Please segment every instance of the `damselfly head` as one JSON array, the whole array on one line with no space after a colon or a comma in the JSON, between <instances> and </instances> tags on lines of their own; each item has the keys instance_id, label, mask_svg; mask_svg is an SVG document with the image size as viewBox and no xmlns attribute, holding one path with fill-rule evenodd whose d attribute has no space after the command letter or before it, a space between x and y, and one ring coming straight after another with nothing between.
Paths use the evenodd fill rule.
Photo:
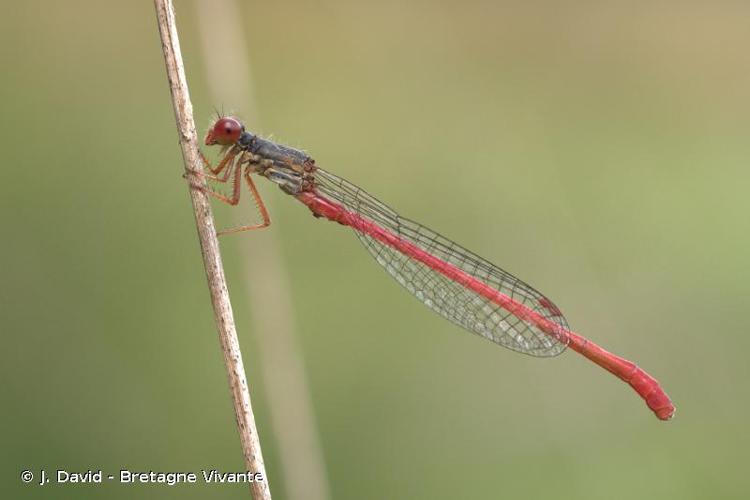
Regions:
<instances>
[{"instance_id":1,"label":"damselfly head","mask_svg":"<svg viewBox=\"0 0 750 500\"><path fill-rule=\"evenodd\" d=\"M218 144L224 146L233 144L237 142L244 131L244 127L240 121L233 117L220 117L209 130L205 139L205 144L209 146Z\"/></svg>"}]
</instances>

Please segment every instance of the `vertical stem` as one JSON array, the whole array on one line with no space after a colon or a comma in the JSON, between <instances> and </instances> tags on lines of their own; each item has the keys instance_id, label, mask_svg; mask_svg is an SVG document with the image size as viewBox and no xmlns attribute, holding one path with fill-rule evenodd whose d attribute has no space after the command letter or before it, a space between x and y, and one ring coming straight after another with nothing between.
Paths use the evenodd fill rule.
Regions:
<instances>
[{"instance_id":1,"label":"vertical stem","mask_svg":"<svg viewBox=\"0 0 750 500\"><path fill-rule=\"evenodd\" d=\"M262 475L262 481L253 481L250 485L252 495L255 500L271 499L261 448L255 422L229 296L222 264L210 201L205 193L197 189L190 189L191 196L204 264L218 332L222 349L246 467L249 472ZM154 0L165 61L185 168L187 173L200 171L202 167L199 155L194 120L175 22L172 0ZM206 182L195 177L196 182Z\"/></svg>"}]
</instances>

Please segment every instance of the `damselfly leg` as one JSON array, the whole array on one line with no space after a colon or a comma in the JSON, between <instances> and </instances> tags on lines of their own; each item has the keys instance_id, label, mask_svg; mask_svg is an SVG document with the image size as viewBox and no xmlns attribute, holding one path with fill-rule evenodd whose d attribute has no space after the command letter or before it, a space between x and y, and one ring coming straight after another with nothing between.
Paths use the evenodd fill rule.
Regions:
<instances>
[{"instance_id":1,"label":"damselfly leg","mask_svg":"<svg viewBox=\"0 0 750 500\"><path fill-rule=\"evenodd\" d=\"M244 154L237 157L239 151L232 147L214 168L202 152L199 152L204 166L211 174L203 172L193 172L193 174L215 182L222 183L232 182L232 193L230 197L206 185L200 185L191 180L191 185L194 189L198 189L229 205L234 206L240 202L241 179L243 175L262 219L260 223L235 227L217 232L217 236L251 230L265 228L270 225L270 217L261 197L251 177L252 170L246 166L248 162Z\"/></svg>"},{"instance_id":2,"label":"damselfly leg","mask_svg":"<svg viewBox=\"0 0 750 500\"><path fill-rule=\"evenodd\" d=\"M257 224L240 226L221 231L216 234L219 236L234 233L257 229L262 229L268 227L271 223L269 214L251 177L251 169L246 167L245 169L244 176L257 208L262 218L262 222ZM237 173L242 169L242 166L237 166ZM238 187L234 187L238 194L239 190ZM235 186L239 186L238 181Z\"/></svg>"}]
</instances>

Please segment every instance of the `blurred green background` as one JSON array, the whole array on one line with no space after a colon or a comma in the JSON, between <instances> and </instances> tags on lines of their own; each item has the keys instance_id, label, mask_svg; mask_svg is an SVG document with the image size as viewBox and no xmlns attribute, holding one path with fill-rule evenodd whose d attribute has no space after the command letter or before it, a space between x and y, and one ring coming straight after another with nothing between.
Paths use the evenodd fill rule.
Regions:
<instances>
[{"instance_id":1,"label":"blurred green background","mask_svg":"<svg viewBox=\"0 0 750 500\"><path fill-rule=\"evenodd\" d=\"M239 10L257 110L238 110L264 134L309 151L319 164L359 184L403 213L468 246L541 289L562 308L574 329L645 368L661 381L679 408L673 422L658 422L628 387L572 352L543 361L495 347L430 313L387 276L345 228L313 219L305 208L265 182L259 186L272 207L272 233L283 271L333 498L450 498L665 499L746 498L748 487L748 297L750 238L748 183L750 75L750 5L742 2L329 2L242 2ZM242 470L242 460L185 183L152 2L7 2L0 23L2 146L0 289L3 498L247 498L247 486L22 485L21 469ZM259 232L221 241L272 491L276 498L287 498L277 433L270 425L267 392L259 381L260 355L243 263L247 246L270 237ZM180 34L201 135L216 105L234 108L233 102L214 102L207 88L224 73L209 70L199 39L200 16L193 2L176 2Z\"/></svg>"}]
</instances>

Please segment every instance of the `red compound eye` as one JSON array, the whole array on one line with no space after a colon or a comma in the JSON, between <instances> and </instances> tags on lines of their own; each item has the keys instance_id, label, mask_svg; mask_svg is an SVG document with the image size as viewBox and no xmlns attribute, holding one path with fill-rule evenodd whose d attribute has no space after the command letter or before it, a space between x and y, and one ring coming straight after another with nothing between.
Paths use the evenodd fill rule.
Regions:
<instances>
[{"instance_id":1,"label":"red compound eye","mask_svg":"<svg viewBox=\"0 0 750 500\"><path fill-rule=\"evenodd\" d=\"M230 117L225 117L219 119L209 131L205 139L205 145L212 145L217 144L224 145L229 145L238 141L243 131L243 126L236 118Z\"/></svg>"}]
</instances>

